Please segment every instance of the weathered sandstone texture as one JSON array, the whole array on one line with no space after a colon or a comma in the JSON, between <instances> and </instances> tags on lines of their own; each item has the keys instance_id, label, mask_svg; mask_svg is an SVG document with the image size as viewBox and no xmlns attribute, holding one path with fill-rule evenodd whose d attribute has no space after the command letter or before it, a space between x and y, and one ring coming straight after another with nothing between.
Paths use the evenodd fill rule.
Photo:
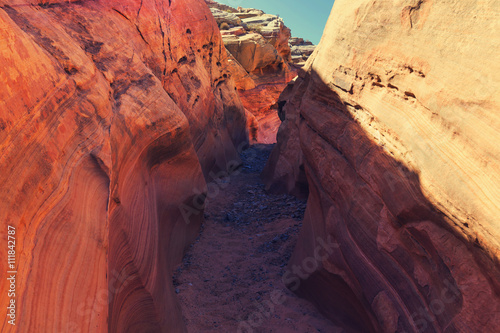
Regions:
<instances>
[{"instance_id":1,"label":"weathered sandstone texture","mask_svg":"<svg viewBox=\"0 0 500 333\"><path fill-rule=\"evenodd\" d=\"M16 227L16 326L9 325L6 317L8 281L4 277L0 283L0 331L6 332L184 332L185 328L171 283L172 269L181 259L184 249L196 235L202 218L202 202L206 176L239 163L236 147L248 143L245 112L230 78L226 52L209 9L202 0L165 1L139 0L117 1L31 1L2 0L0 10L0 196L0 218L4 236L8 225ZM0 270L7 273L7 260L2 257ZM7 249L6 237L2 237L1 248Z\"/></svg>"},{"instance_id":2,"label":"weathered sandstone texture","mask_svg":"<svg viewBox=\"0 0 500 333\"><path fill-rule=\"evenodd\" d=\"M309 183L308 207L300 239L289 266L291 273L284 276L284 281L299 294L314 301L325 314L351 332L496 332L500 326L500 280L499 269L500 247L500 112L500 66L498 60L500 35L492 33L499 28L500 2L495 0L408 1L336 0L320 44L308 61L305 71L286 91L285 104L281 112L285 119L278 133L278 142L264 173L268 187L302 194ZM332 242L328 250L317 252L316 245Z\"/></svg>"},{"instance_id":3,"label":"weathered sandstone texture","mask_svg":"<svg viewBox=\"0 0 500 333\"><path fill-rule=\"evenodd\" d=\"M206 0L216 21L221 27L221 32L225 46L243 68L247 72L251 74L262 74L263 70L282 70L291 59L291 52L289 41L291 34L291 30L286 27L282 19L275 15L267 14L259 10L251 9L236 9L213 2L215 1ZM228 24L229 29L222 29L222 24Z\"/></svg>"},{"instance_id":4,"label":"weathered sandstone texture","mask_svg":"<svg viewBox=\"0 0 500 333\"><path fill-rule=\"evenodd\" d=\"M283 71L273 72L269 72L259 77L253 76L256 87L253 89L237 91L246 110L249 110L250 115L247 118L255 121L255 127L249 126L250 139L254 142L271 144L276 142L276 135L281 124L277 111L278 106L277 102L280 94L287 85L289 81L295 77L296 71L292 69Z\"/></svg>"},{"instance_id":5,"label":"weathered sandstone texture","mask_svg":"<svg viewBox=\"0 0 500 333\"><path fill-rule=\"evenodd\" d=\"M278 98L288 82L296 76L298 69L302 66L313 51L315 46L301 38L291 38L291 31L277 15L267 14L260 10L240 7L237 9L222 5L210 0L206 1L220 27L224 44L231 56L230 65L231 76L234 80L244 106L247 111L250 138L253 142L266 143L276 143L276 134L281 123L276 111ZM221 28L227 23L226 29Z\"/></svg>"}]
</instances>

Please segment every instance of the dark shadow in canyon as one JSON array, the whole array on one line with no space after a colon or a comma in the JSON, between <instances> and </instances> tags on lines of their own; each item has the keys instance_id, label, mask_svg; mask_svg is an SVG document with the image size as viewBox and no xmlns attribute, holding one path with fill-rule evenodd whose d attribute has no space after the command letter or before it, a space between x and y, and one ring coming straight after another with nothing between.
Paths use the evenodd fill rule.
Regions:
<instances>
[{"instance_id":1,"label":"dark shadow in canyon","mask_svg":"<svg viewBox=\"0 0 500 333\"><path fill-rule=\"evenodd\" d=\"M242 166L225 177L209 180L203 226L199 237L189 250L174 276L173 283L182 308L188 332L270 332L278 330L290 332L337 332L337 328L317 311L312 304L288 291L281 281L295 244L304 214L306 202L286 194L279 195L266 193L259 176L273 145L256 144L241 152Z\"/></svg>"},{"instance_id":2,"label":"dark shadow in canyon","mask_svg":"<svg viewBox=\"0 0 500 333\"><path fill-rule=\"evenodd\" d=\"M271 189L286 189L290 179L280 178L273 184L272 176L285 163L277 164L281 154L292 156L290 144L295 137L300 137L300 146L294 146L295 152L303 155L304 165L289 167L295 180L307 178L309 196L303 225L290 265L303 263L311 257L316 237L332 237L338 246L334 253L306 278L289 279L287 286L299 295L313 302L323 314L348 332L379 332L395 329L399 332L415 331L428 332L453 332L459 329L454 320L464 307L463 294L469 292L460 286L456 278L463 279L466 272L456 268L452 275L450 262L476 268L474 274L486 282L477 284L477 288L489 286L497 298L500 293L500 271L498 266L475 239L467 239L452 228L444 215L426 199L422 191L419 175L389 154L368 136L351 114L362 111L362 106L345 104L332 89L314 70L295 83L292 96L282 108L287 114L278 134L278 142L265 169L264 177ZM456 292L452 302L443 302L443 291ZM423 271L428 276L419 282L416 271ZM437 301L444 305L443 309L432 308ZM390 232L381 240L381 229ZM326 262L330 268L322 267ZM446 244L440 244L446 238Z\"/></svg>"}]
</instances>

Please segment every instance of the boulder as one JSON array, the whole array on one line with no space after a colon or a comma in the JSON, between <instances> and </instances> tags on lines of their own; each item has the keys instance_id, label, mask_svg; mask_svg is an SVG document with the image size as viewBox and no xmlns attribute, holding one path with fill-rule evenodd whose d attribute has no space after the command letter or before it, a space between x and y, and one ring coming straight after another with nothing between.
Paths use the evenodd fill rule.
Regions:
<instances>
[{"instance_id":1,"label":"boulder","mask_svg":"<svg viewBox=\"0 0 500 333\"><path fill-rule=\"evenodd\" d=\"M269 66L277 66L283 62L283 60L274 47L270 44L258 33L248 33L248 34L240 36L229 35L223 36L224 44L227 49L249 74L257 69L262 69Z\"/></svg>"},{"instance_id":2,"label":"boulder","mask_svg":"<svg viewBox=\"0 0 500 333\"><path fill-rule=\"evenodd\" d=\"M213 16L218 24L225 23L235 26L240 25L242 24L242 20L237 16L233 13L232 13L215 8L210 8L211 11Z\"/></svg>"},{"instance_id":3,"label":"boulder","mask_svg":"<svg viewBox=\"0 0 500 333\"><path fill-rule=\"evenodd\" d=\"M297 46L292 46L291 50L291 54L294 55L306 56L307 57L311 55L314 51L316 47L317 46L312 45L295 45Z\"/></svg>"},{"instance_id":4,"label":"boulder","mask_svg":"<svg viewBox=\"0 0 500 333\"><path fill-rule=\"evenodd\" d=\"M303 38L295 37L291 37L289 40L290 45L294 46L295 45L303 45L304 41L304 39Z\"/></svg>"},{"instance_id":5,"label":"boulder","mask_svg":"<svg viewBox=\"0 0 500 333\"><path fill-rule=\"evenodd\" d=\"M239 36L243 35L247 33L245 29L242 27L236 27L226 30L221 30L221 35L223 36L230 35Z\"/></svg>"},{"instance_id":6,"label":"boulder","mask_svg":"<svg viewBox=\"0 0 500 333\"><path fill-rule=\"evenodd\" d=\"M256 87L256 83L249 74L229 52L228 65L228 69L231 74L230 74L235 83L235 87L239 90L248 90L252 89Z\"/></svg>"},{"instance_id":7,"label":"boulder","mask_svg":"<svg viewBox=\"0 0 500 333\"><path fill-rule=\"evenodd\" d=\"M261 10L254 9L250 8L246 8L244 9L240 7L240 9L238 13L235 13L235 15L242 19L250 18L262 15L265 13Z\"/></svg>"},{"instance_id":8,"label":"boulder","mask_svg":"<svg viewBox=\"0 0 500 333\"><path fill-rule=\"evenodd\" d=\"M258 16L242 19L242 22L250 26L253 25L258 26L263 25L267 25L268 23L273 21L277 19L276 15L267 14L263 14Z\"/></svg>"}]
</instances>

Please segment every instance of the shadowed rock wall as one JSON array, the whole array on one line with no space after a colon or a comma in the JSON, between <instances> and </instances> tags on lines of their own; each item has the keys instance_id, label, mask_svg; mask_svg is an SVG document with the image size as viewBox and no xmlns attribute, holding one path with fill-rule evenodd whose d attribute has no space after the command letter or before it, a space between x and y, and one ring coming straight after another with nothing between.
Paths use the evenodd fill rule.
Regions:
<instances>
[{"instance_id":1,"label":"shadowed rock wall","mask_svg":"<svg viewBox=\"0 0 500 333\"><path fill-rule=\"evenodd\" d=\"M403 1L337 0L319 46L308 61L305 74L297 79L282 111L285 118L278 133L278 143L263 174L269 188L305 194L309 184L309 196L304 227L284 281L297 293L314 301L323 312L352 332L494 332L500 324L499 253L500 174L498 142L500 138L499 95L500 69L496 56L500 44L499 37L490 33L498 27L499 1ZM325 257L315 249L323 242L332 243Z\"/></svg>"}]
</instances>

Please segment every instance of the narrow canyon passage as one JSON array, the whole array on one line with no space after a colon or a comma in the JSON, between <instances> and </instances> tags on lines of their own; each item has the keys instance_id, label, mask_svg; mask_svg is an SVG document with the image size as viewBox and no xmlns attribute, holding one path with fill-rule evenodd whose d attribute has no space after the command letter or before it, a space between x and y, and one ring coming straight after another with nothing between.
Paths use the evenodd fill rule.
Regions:
<instances>
[{"instance_id":1,"label":"narrow canyon passage","mask_svg":"<svg viewBox=\"0 0 500 333\"><path fill-rule=\"evenodd\" d=\"M200 236L187 252L182 263L178 268L174 276L173 282L180 301L185 322L189 332L343 332L320 314L314 306L307 301L299 298L284 286L282 279L297 239L306 206L306 202L289 195L275 195L266 193L259 176L272 148L272 145L254 145L242 153L243 167L228 178L212 184L217 184L219 191L214 191L207 201L205 219Z\"/></svg>"},{"instance_id":2,"label":"narrow canyon passage","mask_svg":"<svg viewBox=\"0 0 500 333\"><path fill-rule=\"evenodd\" d=\"M0 0L0 275L0 333L271 333L500 333L500 88L499 35L500 0L306 1L167 0L48 0L38 1ZM217 178L236 165L240 168L225 178ZM309 192L307 203L289 194L303 195Z\"/></svg>"}]
</instances>

